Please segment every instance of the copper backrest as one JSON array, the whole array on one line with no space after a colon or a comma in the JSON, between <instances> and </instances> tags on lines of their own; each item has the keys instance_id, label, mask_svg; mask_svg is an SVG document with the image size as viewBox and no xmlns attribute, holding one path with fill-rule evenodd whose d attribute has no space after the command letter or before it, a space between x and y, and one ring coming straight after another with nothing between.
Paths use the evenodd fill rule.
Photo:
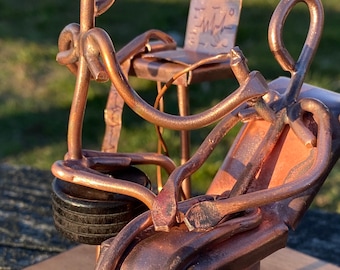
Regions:
<instances>
[{"instance_id":1,"label":"copper backrest","mask_svg":"<svg viewBox=\"0 0 340 270\"><path fill-rule=\"evenodd\" d=\"M186 33L184 45L184 49L211 54L216 54L229 52L232 47L234 47L241 9L242 4L242 0L191 0L187 23Z\"/></svg>"},{"instance_id":2,"label":"copper backrest","mask_svg":"<svg viewBox=\"0 0 340 270\"><path fill-rule=\"evenodd\" d=\"M242 0L192 0L190 3L185 36L184 47L178 47L174 49L168 49L144 54L143 58L155 60L165 60L171 63L178 63L182 65L190 65L198 63L200 60L223 53L228 53L234 47L240 16L242 5ZM227 66L217 66L218 70L211 70L208 76L203 74L207 73L207 69L199 74L199 78L203 76L205 81L209 81L213 78L212 74L222 70L222 76L217 75L220 79L232 76L226 70L230 69L229 64L229 60ZM176 73L184 67L177 67ZM159 65L157 65L157 75L159 72ZM167 74L170 67L167 67ZM138 66L136 71L138 76ZM148 67L151 65L148 62ZM225 58L222 62L225 62ZM216 62L221 62L220 60Z\"/></svg>"}]
</instances>

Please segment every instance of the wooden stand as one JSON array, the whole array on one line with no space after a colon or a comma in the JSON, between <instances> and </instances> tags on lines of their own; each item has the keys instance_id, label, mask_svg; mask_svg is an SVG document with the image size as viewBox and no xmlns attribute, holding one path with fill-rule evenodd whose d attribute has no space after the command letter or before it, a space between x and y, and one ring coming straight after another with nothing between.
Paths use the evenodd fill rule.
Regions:
<instances>
[{"instance_id":1,"label":"wooden stand","mask_svg":"<svg viewBox=\"0 0 340 270\"><path fill-rule=\"evenodd\" d=\"M261 261L261 270L291 270L295 269L312 270L339 270L340 268L334 265L288 248L285 248L278 251ZM62 269L85 270L93 270L95 267L95 262L96 246L80 245L72 249L35 265L26 268L23 270L53 270Z\"/></svg>"}]
</instances>

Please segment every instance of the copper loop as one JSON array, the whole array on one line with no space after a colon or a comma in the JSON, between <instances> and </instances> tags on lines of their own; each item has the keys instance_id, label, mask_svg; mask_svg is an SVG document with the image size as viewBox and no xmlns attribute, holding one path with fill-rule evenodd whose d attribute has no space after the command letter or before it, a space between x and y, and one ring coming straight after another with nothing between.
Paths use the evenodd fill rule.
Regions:
<instances>
[{"instance_id":1,"label":"copper loop","mask_svg":"<svg viewBox=\"0 0 340 270\"><path fill-rule=\"evenodd\" d=\"M73 23L66 26L59 35L58 44L59 53L57 54L56 59L60 65L65 65L75 76L77 73L78 68L76 63L79 57L79 42L80 24Z\"/></svg>"},{"instance_id":2,"label":"copper loop","mask_svg":"<svg viewBox=\"0 0 340 270\"><path fill-rule=\"evenodd\" d=\"M285 1L280 1L274 12L270 21L268 32L269 46L274 56L278 62L285 71L289 71L292 75L291 85L287 88L285 100L287 105L294 102L299 94L300 89L305 77L306 72L310 65L315 53L321 37L324 21L323 6L319 0L283 0ZM310 14L310 22L308 34L297 62L294 60L285 47L283 40L283 26L288 15L295 5L303 1L308 7Z\"/></svg>"},{"instance_id":3,"label":"copper loop","mask_svg":"<svg viewBox=\"0 0 340 270\"><path fill-rule=\"evenodd\" d=\"M296 66L300 63L304 63L305 69L308 69L309 65L319 43L323 27L323 7L319 0L287 0L285 1L280 1L273 14L269 24L268 35L270 48L274 55L274 56L281 66L286 71L293 72L297 71ZM306 3L309 9L311 19L308 34L298 61L296 63L285 47L283 40L283 25L289 13L296 4L301 2Z\"/></svg>"}]
</instances>

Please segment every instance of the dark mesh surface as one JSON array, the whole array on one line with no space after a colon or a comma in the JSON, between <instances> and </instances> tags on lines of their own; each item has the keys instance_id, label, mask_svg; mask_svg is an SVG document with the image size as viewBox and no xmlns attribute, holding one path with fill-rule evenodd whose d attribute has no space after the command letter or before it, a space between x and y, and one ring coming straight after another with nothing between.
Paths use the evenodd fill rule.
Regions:
<instances>
[{"instance_id":1,"label":"dark mesh surface","mask_svg":"<svg viewBox=\"0 0 340 270\"><path fill-rule=\"evenodd\" d=\"M313 256L340 266L340 215L316 210L309 210L307 212L298 226L296 231L291 231L289 235L288 246L303 253Z\"/></svg>"},{"instance_id":2,"label":"dark mesh surface","mask_svg":"<svg viewBox=\"0 0 340 270\"><path fill-rule=\"evenodd\" d=\"M22 269L23 267L31 265L55 255L75 245L75 244L63 239L54 227L51 209L50 193L53 176L50 172L45 172L29 168L16 168L5 165L0 165L0 269Z\"/></svg>"}]
</instances>

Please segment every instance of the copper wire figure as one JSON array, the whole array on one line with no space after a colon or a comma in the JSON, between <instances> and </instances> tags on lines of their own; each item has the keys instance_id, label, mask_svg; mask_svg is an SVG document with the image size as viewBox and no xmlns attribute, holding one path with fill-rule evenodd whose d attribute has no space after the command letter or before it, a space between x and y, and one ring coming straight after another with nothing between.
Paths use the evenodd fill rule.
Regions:
<instances>
[{"instance_id":1,"label":"copper wire figure","mask_svg":"<svg viewBox=\"0 0 340 270\"><path fill-rule=\"evenodd\" d=\"M240 85L237 89L214 106L200 113L191 115L172 115L159 110L161 93L153 106L144 101L130 85L128 78L134 60L139 58L145 53L176 49L175 41L168 35L158 30L150 30L137 37L116 53L109 35L103 29L95 27L95 18L110 8L115 1L80 0L80 24L69 24L60 34L57 59L59 63L67 66L77 79L70 113L68 133L68 151L64 160L55 162L52 167L53 174L61 181L103 192L131 197L143 203L148 209L123 226L121 230L101 243L96 269L258 269L263 258L285 246L289 228L295 228L329 173L339 156L339 130L340 97L335 93L304 83L305 77L317 48L323 28L323 8L320 0L281 0L272 15L268 32L270 49L283 70L290 72L291 78L281 77L268 83L259 71L250 71L245 57L239 47L205 57L173 74L166 83L163 90L183 75L203 66L206 70L219 63L224 63ZM158 153L118 153L117 146L119 137L121 108L124 104L128 105L134 112L157 127L183 131L188 131L215 124L196 152L182 164L177 166L168 155ZM90 79L100 82L109 80L112 84L105 114L107 128L101 151L86 150L82 148L81 133ZM182 183L201 167L228 132L240 121L244 124L205 194L181 200L183 194ZM310 13L310 23L307 37L298 60L294 60L284 46L283 37L283 27L290 12L300 2L305 3ZM165 170L168 176L164 185L155 193L147 186L118 176L113 172L139 165L155 165ZM226 4L241 5L241 1L231 0Z\"/></svg>"}]
</instances>

